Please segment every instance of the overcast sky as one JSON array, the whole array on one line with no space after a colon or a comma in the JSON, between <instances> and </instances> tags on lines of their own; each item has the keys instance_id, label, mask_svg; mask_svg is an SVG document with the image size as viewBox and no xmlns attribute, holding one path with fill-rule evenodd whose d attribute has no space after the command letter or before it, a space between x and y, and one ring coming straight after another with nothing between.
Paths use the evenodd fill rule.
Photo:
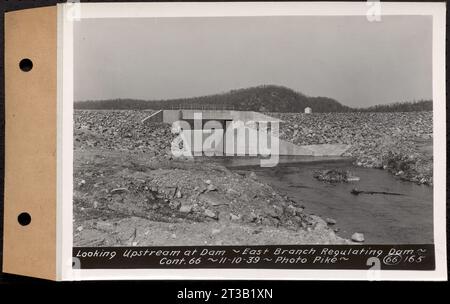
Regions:
<instances>
[{"instance_id":1,"label":"overcast sky","mask_svg":"<svg viewBox=\"0 0 450 304\"><path fill-rule=\"evenodd\" d=\"M364 106L432 97L432 19L428 16L383 16L381 22L368 22L365 17L316 17L294 16L288 17L161 18L86 19L75 22L74 39L74 54L75 100L91 100L117 98L156 99L165 99L196 96L219 93L234 89L266 84L282 85L311 96L325 96L333 98L348 106Z\"/></svg>"}]
</instances>

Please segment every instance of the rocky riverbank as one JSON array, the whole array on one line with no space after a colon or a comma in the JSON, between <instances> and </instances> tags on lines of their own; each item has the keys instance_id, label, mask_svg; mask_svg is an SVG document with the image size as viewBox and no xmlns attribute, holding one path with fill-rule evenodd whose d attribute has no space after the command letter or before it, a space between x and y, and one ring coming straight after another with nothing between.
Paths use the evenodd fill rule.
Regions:
<instances>
[{"instance_id":1,"label":"rocky riverbank","mask_svg":"<svg viewBox=\"0 0 450 304\"><path fill-rule=\"evenodd\" d=\"M220 164L210 162L206 159L197 160L173 159L170 150L173 135L168 125L151 123L144 126L140 121L152 112L134 111L75 111L74 127L74 246L113 246L196 245L212 244L221 245L336 243L349 242L337 236L329 225L319 217L308 214L304 209L301 201L295 201L279 193L267 184L259 181L255 174L240 174L230 171Z\"/></svg>"},{"instance_id":2,"label":"rocky riverbank","mask_svg":"<svg viewBox=\"0 0 450 304\"><path fill-rule=\"evenodd\" d=\"M432 185L433 181L433 162L432 147L433 135L432 112L410 112L406 113L315 113L311 114L287 113L266 113L283 120L280 126L280 137L298 145L346 143L352 147L344 155L355 158L355 164L362 167L377 168L388 170L401 179L421 184ZM74 142L75 148L80 150L91 149L102 149L135 153L146 153L149 157L160 156L171 157L170 148L174 136L167 125L163 124L144 125L140 122L154 111L111 111L77 110L74 116Z\"/></svg>"},{"instance_id":3,"label":"rocky riverbank","mask_svg":"<svg viewBox=\"0 0 450 304\"><path fill-rule=\"evenodd\" d=\"M432 147L433 133L432 112L409 112L407 113L317 113L309 114L287 113L266 113L284 121L280 124L280 137L284 139L299 145L322 144L347 144L352 146L344 155L355 158L355 164L362 167L377 168L388 170L401 179L421 184L433 185L433 162Z\"/></svg>"},{"instance_id":4,"label":"rocky riverbank","mask_svg":"<svg viewBox=\"0 0 450 304\"><path fill-rule=\"evenodd\" d=\"M218 245L265 244L349 243L335 234L331 222L309 214L302 202L283 195L261 180L254 174L241 174L230 171L223 166L206 160L173 159L170 151L173 135L168 125L155 123L145 125L140 122L152 111L84 111L75 111L74 120L74 245L79 246L110 246L193 245L214 244ZM339 143L352 145L346 155L354 158L358 166L387 169L399 178L423 184L432 184L432 112L417 112L412 113L351 113L311 114L269 113L284 120L280 127L281 138L300 145L331 143Z\"/></svg>"},{"instance_id":5,"label":"rocky riverbank","mask_svg":"<svg viewBox=\"0 0 450 304\"><path fill-rule=\"evenodd\" d=\"M306 213L301 203L279 193L267 184L260 182L254 174L243 175L232 172L220 165L207 162L177 161L159 157L148 158L147 154L95 150L74 150L74 242L76 246L105 246L191 245L213 244L217 245L330 243L346 243L347 241L336 236L332 228L320 218Z\"/></svg>"}]
</instances>

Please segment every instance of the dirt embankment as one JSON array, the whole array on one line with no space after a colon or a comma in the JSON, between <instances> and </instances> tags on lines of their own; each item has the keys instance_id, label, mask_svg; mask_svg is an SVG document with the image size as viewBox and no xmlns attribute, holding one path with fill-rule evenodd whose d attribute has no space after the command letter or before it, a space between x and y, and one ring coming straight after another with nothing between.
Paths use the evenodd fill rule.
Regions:
<instances>
[{"instance_id":1,"label":"dirt embankment","mask_svg":"<svg viewBox=\"0 0 450 304\"><path fill-rule=\"evenodd\" d=\"M161 124L143 125L139 122L149 114L137 111L76 111L74 131L75 140L74 163L74 246L108 246L215 245L337 243L348 242L335 235L331 227L319 217L309 215L300 203L280 194L267 184L260 182L254 174L243 175L229 171L222 165L211 163L204 159L200 161L172 159L170 149L172 137L169 126Z\"/></svg>"},{"instance_id":2,"label":"dirt embankment","mask_svg":"<svg viewBox=\"0 0 450 304\"><path fill-rule=\"evenodd\" d=\"M303 209L302 204L279 194L266 184L259 182L254 174L242 175L231 172L222 166L205 162L199 163L191 161L171 161L164 158L156 158L150 159L144 154L123 153L93 150L85 150L75 152L74 169L74 241L76 246L157 245L200 245L207 244L226 245L249 244L342 243L347 242L336 236L323 220L315 216L308 215Z\"/></svg>"},{"instance_id":3,"label":"dirt embankment","mask_svg":"<svg viewBox=\"0 0 450 304\"><path fill-rule=\"evenodd\" d=\"M432 112L406 112L404 113L317 113L309 114L287 113L269 113L267 114L281 119L285 122L280 124L280 137L299 145L320 144L332 144L336 143L352 145L345 155L356 158L355 164L359 166L385 169L402 179L422 184L433 185L433 160L432 149L433 133Z\"/></svg>"}]
</instances>

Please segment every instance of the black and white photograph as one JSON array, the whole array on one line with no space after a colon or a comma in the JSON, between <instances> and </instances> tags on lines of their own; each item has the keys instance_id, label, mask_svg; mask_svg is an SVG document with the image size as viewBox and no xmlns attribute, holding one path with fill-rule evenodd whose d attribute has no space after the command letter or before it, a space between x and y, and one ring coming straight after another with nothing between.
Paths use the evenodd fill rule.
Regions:
<instances>
[{"instance_id":1,"label":"black and white photograph","mask_svg":"<svg viewBox=\"0 0 450 304\"><path fill-rule=\"evenodd\" d=\"M369 269L368 258L381 259L381 269L435 270L435 246L437 229L436 206L445 211L445 201L436 201L436 104L445 105L445 91L437 85L434 42L437 30L431 13L385 13L383 3L375 2L370 6L363 2L360 14L302 14L304 6L294 7L292 13L280 14L274 4L274 13L246 14L227 6L222 16L219 4L214 15L163 15L159 16L109 17L103 13L97 18L90 8L86 18L72 20L73 89L71 93L73 118L72 227L73 257L81 259L81 268L166 268ZM179 248L197 248L199 258L181 257ZM157 253L160 249L160 258L146 265ZM358 266L351 263L352 257L358 259ZM134 255L138 260L135 265L131 261ZM289 11L289 3L283 9Z\"/></svg>"}]
</instances>

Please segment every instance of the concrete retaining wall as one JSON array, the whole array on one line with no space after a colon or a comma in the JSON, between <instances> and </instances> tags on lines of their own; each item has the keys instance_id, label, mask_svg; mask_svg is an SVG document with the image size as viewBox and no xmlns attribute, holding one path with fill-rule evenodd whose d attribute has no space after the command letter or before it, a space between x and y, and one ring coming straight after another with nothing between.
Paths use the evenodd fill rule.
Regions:
<instances>
[{"instance_id":1,"label":"concrete retaining wall","mask_svg":"<svg viewBox=\"0 0 450 304\"><path fill-rule=\"evenodd\" d=\"M161 110L144 119L142 123L157 122L163 122L171 124L177 121L187 121L191 127L191 130L183 130L183 139L192 152L197 153L205 152L218 155L255 156L263 154L279 155L312 156L340 156L350 147L349 145L335 144L311 145L301 146L282 140L272 135L270 131L266 134L258 132L257 124L253 124L248 125L249 122L268 122L268 124L281 122L281 120L257 112L249 111L215 110ZM203 129L194 130L193 123L195 113L202 113L202 121L219 121L222 126L221 130L217 129L216 133L212 137L212 131ZM245 128L242 128L233 132L225 132L223 128L227 122L238 122L247 123ZM195 140L204 144L194 145ZM268 148L263 150L260 148Z\"/></svg>"}]
</instances>

